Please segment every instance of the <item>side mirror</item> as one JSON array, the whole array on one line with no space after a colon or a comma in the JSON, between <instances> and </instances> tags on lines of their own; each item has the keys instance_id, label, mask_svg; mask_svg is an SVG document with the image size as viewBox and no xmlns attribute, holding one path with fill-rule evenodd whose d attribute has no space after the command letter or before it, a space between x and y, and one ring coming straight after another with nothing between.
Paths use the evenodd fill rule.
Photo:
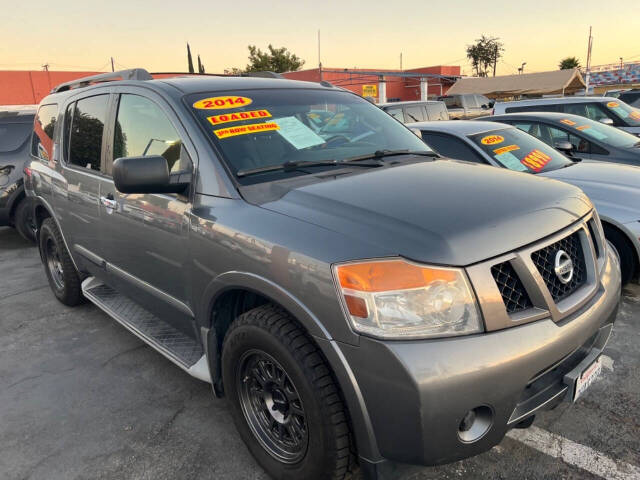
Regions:
<instances>
[{"instance_id":1,"label":"side mirror","mask_svg":"<svg viewBox=\"0 0 640 480\"><path fill-rule=\"evenodd\" d=\"M559 141L554 143L554 148L568 155L570 155L573 150L573 146L570 142L566 141Z\"/></svg>"},{"instance_id":2,"label":"side mirror","mask_svg":"<svg viewBox=\"0 0 640 480\"><path fill-rule=\"evenodd\" d=\"M613 126L614 123L612 119L607 117L604 117L599 119L599 122L604 124L606 125Z\"/></svg>"},{"instance_id":3,"label":"side mirror","mask_svg":"<svg viewBox=\"0 0 640 480\"><path fill-rule=\"evenodd\" d=\"M113 164L113 177L115 186L118 191L122 193L182 193L190 183L190 174L170 175L167 160L163 157L159 155L151 156L127 157L116 159Z\"/></svg>"}]
</instances>

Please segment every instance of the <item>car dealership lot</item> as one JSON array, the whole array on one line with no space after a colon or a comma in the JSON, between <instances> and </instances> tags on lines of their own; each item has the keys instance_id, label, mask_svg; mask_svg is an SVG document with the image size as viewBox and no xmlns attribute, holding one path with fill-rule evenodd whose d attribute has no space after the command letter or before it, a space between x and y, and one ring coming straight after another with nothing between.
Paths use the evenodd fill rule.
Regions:
<instances>
[{"instance_id":1,"label":"car dealership lot","mask_svg":"<svg viewBox=\"0 0 640 480\"><path fill-rule=\"evenodd\" d=\"M184 478L266 478L243 444L234 427L225 401L214 399L207 384L191 378L89 303L72 310L58 303L49 289L36 248L26 244L12 229L0 228L0 477L12 479L137 478L143 479ZM612 339L605 351L603 374L572 409L563 404L555 410L538 415L533 429L511 433L501 444L483 455L445 466L408 472L404 476L413 479L448 478L591 478L632 479L640 476L640 286L625 289L624 299Z\"/></svg>"}]
</instances>

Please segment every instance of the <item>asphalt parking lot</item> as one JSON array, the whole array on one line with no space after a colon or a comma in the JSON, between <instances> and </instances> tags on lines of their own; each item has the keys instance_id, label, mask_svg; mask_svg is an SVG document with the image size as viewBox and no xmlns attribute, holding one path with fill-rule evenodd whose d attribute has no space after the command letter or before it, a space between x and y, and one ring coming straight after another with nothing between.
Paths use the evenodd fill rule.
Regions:
<instances>
[{"instance_id":1,"label":"asphalt parking lot","mask_svg":"<svg viewBox=\"0 0 640 480\"><path fill-rule=\"evenodd\" d=\"M89 303L73 309L59 304L50 291L35 247L26 244L12 229L0 228L0 479L267 479L237 435L224 400L214 399L207 384L191 378ZM555 410L539 415L532 429L513 431L500 445L480 456L446 466L422 469L404 475L412 480L444 478L539 479L640 478L640 286L626 289L613 336L605 353L603 374L576 405L563 404Z\"/></svg>"}]
</instances>

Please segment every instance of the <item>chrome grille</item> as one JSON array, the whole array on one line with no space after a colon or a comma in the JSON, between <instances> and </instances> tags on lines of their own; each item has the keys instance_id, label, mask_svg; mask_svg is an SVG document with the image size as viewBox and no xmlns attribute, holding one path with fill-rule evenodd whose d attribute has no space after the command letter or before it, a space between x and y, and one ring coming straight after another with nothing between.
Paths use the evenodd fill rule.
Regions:
<instances>
[{"instance_id":1,"label":"chrome grille","mask_svg":"<svg viewBox=\"0 0 640 480\"><path fill-rule=\"evenodd\" d=\"M510 262L507 261L491 267L491 272L495 280L503 300L508 313L514 313L525 310L533 306L529 297L521 281Z\"/></svg>"},{"instance_id":2,"label":"chrome grille","mask_svg":"<svg viewBox=\"0 0 640 480\"><path fill-rule=\"evenodd\" d=\"M545 283L549 290L553 299L557 302L567 297L586 282L586 265L582 246L578 231L559 241L532 253L531 258L534 264L543 278ZM554 264L556 253L561 250L565 251L570 257L573 264L574 272L570 281L566 284L561 282L554 270Z\"/></svg>"}]
</instances>

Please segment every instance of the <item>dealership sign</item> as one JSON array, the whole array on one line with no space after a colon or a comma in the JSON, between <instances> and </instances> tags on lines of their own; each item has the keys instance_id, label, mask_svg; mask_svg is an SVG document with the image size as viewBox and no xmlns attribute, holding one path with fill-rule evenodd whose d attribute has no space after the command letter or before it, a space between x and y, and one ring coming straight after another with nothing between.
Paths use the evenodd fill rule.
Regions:
<instances>
[{"instance_id":1,"label":"dealership sign","mask_svg":"<svg viewBox=\"0 0 640 480\"><path fill-rule=\"evenodd\" d=\"M362 88L362 96L365 97L377 97L378 95L378 88L377 84L372 84L374 85L363 85Z\"/></svg>"}]
</instances>

